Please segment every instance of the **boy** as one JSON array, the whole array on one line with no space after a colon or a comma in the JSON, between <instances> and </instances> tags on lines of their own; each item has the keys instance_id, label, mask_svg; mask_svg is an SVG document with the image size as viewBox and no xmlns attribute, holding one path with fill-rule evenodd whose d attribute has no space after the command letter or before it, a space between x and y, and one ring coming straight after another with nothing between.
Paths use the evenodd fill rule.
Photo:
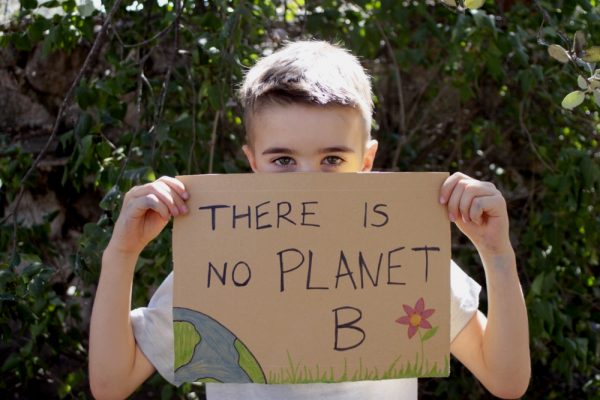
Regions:
<instances>
[{"instance_id":1,"label":"boy","mask_svg":"<svg viewBox=\"0 0 600 400\"><path fill-rule=\"evenodd\" d=\"M259 61L247 74L240 95L244 107L247 144L242 148L254 172L357 172L371 171L378 143L370 138L372 107L370 81L356 58L344 50L324 42L296 42ZM134 266L141 251L164 227L171 218L188 212L185 202L188 196L182 183L174 178L163 177L152 183L134 187L125 196L122 210L102 259L102 269L91 319L89 372L92 391L97 398L124 398L132 392L157 369L167 380L173 381L173 340L171 328L172 274L168 277L154 295L148 307L130 311L130 300ZM530 377L527 315L516 269L515 255L509 240L506 204L500 192L490 183L478 181L457 172L449 177L440 189L440 203L447 207L449 219L473 242L482 260L486 274L489 308L488 318L477 311L479 287L453 263L451 271L451 352L495 395L508 398L520 397L525 391ZM207 384L207 398L279 399L320 398L328 399L367 399L416 398L416 379L293 385Z\"/></svg>"}]
</instances>

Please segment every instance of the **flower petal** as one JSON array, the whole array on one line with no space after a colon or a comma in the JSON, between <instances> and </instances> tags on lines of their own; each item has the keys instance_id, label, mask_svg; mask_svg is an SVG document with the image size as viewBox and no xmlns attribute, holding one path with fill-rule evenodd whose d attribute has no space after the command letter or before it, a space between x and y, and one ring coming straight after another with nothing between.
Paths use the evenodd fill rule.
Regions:
<instances>
[{"instance_id":1,"label":"flower petal","mask_svg":"<svg viewBox=\"0 0 600 400\"><path fill-rule=\"evenodd\" d=\"M418 328L412 325L409 325L408 332L408 336L410 340L416 333L418 329Z\"/></svg>"},{"instance_id":2,"label":"flower petal","mask_svg":"<svg viewBox=\"0 0 600 400\"><path fill-rule=\"evenodd\" d=\"M415 308L415 312L419 314L421 314L423 311L425 307L424 300L423 298L419 298L416 303Z\"/></svg>"},{"instance_id":3,"label":"flower petal","mask_svg":"<svg viewBox=\"0 0 600 400\"><path fill-rule=\"evenodd\" d=\"M400 324L410 325L410 317L408 316L403 316L398 319L394 321L398 323Z\"/></svg>"},{"instance_id":4,"label":"flower petal","mask_svg":"<svg viewBox=\"0 0 600 400\"><path fill-rule=\"evenodd\" d=\"M420 327L426 329L431 329L432 327L432 326L426 319L422 319L420 323Z\"/></svg>"},{"instance_id":5,"label":"flower petal","mask_svg":"<svg viewBox=\"0 0 600 400\"><path fill-rule=\"evenodd\" d=\"M435 311L435 309L426 309L428 310L424 310L421 314L421 317L424 318L429 318Z\"/></svg>"},{"instance_id":6,"label":"flower petal","mask_svg":"<svg viewBox=\"0 0 600 400\"><path fill-rule=\"evenodd\" d=\"M404 310L407 315L410 316L414 314L415 314L415 310L408 305L404 304L403 307Z\"/></svg>"}]
</instances>

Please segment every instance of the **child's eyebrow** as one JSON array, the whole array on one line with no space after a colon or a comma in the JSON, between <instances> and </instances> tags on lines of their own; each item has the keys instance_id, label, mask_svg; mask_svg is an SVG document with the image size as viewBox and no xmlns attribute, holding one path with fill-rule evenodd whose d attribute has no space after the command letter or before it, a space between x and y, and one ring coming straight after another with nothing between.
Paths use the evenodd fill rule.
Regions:
<instances>
[{"instance_id":1,"label":"child's eyebrow","mask_svg":"<svg viewBox=\"0 0 600 400\"><path fill-rule=\"evenodd\" d=\"M268 148L262 152L263 155L276 154L293 154L292 150L288 148L278 147L270 147L272 148Z\"/></svg>"},{"instance_id":2,"label":"child's eyebrow","mask_svg":"<svg viewBox=\"0 0 600 400\"><path fill-rule=\"evenodd\" d=\"M352 153L355 151L351 148L346 146L333 146L331 147L327 147L319 150L320 153Z\"/></svg>"},{"instance_id":3,"label":"child's eyebrow","mask_svg":"<svg viewBox=\"0 0 600 400\"><path fill-rule=\"evenodd\" d=\"M355 151L351 148L346 146L333 146L319 149L319 154L328 153L352 153ZM288 148L280 147L270 147L263 151L261 155L280 154L285 154L290 155L294 154L294 151Z\"/></svg>"}]
</instances>

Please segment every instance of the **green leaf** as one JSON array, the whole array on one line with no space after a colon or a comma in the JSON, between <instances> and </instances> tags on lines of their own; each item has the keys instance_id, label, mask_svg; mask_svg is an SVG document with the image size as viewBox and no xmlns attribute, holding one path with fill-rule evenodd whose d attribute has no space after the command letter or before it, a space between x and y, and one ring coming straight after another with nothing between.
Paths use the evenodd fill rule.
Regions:
<instances>
[{"instance_id":1,"label":"green leaf","mask_svg":"<svg viewBox=\"0 0 600 400\"><path fill-rule=\"evenodd\" d=\"M544 280L544 273L542 272L535 278L531 286L530 290L533 294L537 296L541 294L542 287Z\"/></svg>"},{"instance_id":2,"label":"green leaf","mask_svg":"<svg viewBox=\"0 0 600 400\"><path fill-rule=\"evenodd\" d=\"M98 97L94 90L89 88L86 83L82 82L75 91L76 100L81 108L84 110L91 106L95 105L98 99Z\"/></svg>"},{"instance_id":3,"label":"green leaf","mask_svg":"<svg viewBox=\"0 0 600 400\"><path fill-rule=\"evenodd\" d=\"M66 397L70 392L71 394L72 386L67 383L62 383L58 388L58 394L60 399L62 399Z\"/></svg>"},{"instance_id":4,"label":"green leaf","mask_svg":"<svg viewBox=\"0 0 600 400\"><path fill-rule=\"evenodd\" d=\"M91 116L89 113L85 112L80 115L80 116L76 126L75 125L74 133L77 138L79 138L83 137L88 134L93 121Z\"/></svg>"},{"instance_id":5,"label":"green leaf","mask_svg":"<svg viewBox=\"0 0 600 400\"><path fill-rule=\"evenodd\" d=\"M430 339L437 333L438 327L439 326L436 326L429 330L423 335L422 340L424 342Z\"/></svg>"},{"instance_id":6,"label":"green leaf","mask_svg":"<svg viewBox=\"0 0 600 400\"><path fill-rule=\"evenodd\" d=\"M488 29L496 35L496 30L495 19L491 16L487 14L484 10L478 10L470 10L470 12L473 16L474 21L478 28L483 29Z\"/></svg>"},{"instance_id":7,"label":"green leaf","mask_svg":"<svg viewBox=\"0 0 600 400\"><path fill-rule=\"evenodd\" d=\"M37 17L34 22L29 25L28 30L28 35L32 42L39 42L44 36L44 32L52 27L51 22L45 18L41 17Z\"/></svg>"},{"instance_id":8,"label":"green leaf","mask_svg":"<svg viewBox=\"0 0 600 400\"><path fill-rule=\"evenodd\" d=\"M60 41L60 26L55 26L50 28L49 32L46 36L43 42L43 56L47 56L54 50L56 46Z\"/></svg>"},{"instance_id":9,"label":"green leaf","mask_svg":"<svg viewBox=\"0 0 600 400\"><path fill-rule=\"evenodd\" d=\"M548 46L548 52L551 57L562 63L566 63L570 61L570 57L566 49L565 50L562 46L555 44Z\"/></svg>"},{"instance_id":10,"label":"green leaf","mask_svg":"<svg viewBox=\"0 0 600 400\"><path fill-rule=\"evenodd\" d=\"M596 181L600 180L600 173L599 169L592 160L591 158L586 156L581 160L580 167L584 185L591 188L595 183Z\"/></svg>"},{"instance_id":11,"label":"green leaf","mask_svg":"<svg viewBox=\"0 0 600 400\"><path fill-rule=\"evenodd\" d=\"M464 3L465 7L468 9L477 9L483 6L485 2L485 0L465 0Z\"/></svg>"},{"instance_id":12,"label":"green leaf","mask_svg":"<svg viewBox=\"0 0 600 400\"><path fill-rule=\"evenodd\" d=\"M577 90L572 92L565 96L561 103L562 107L566 109L571 110L578 106L584 101L585 97L585 93L581 91Z\"/></svg>"},{"instance_id":13,"label":"green leaf","mask_svg":"<svg viewBox=\"0 0 600 400\"><path fill-rule=\"evenodd\" d=\"M39 3L39 7L52 8L60 6L60 4L58 0L50 0L52 1L47 1L40 4Z\"/></svg>"},{"instance_id":14,"label":"green leaf","mask_svg":"<svg viewBox=\"0 0 600 400\"><path fill-rule=\"evenodd\" d=\"M585 34L581 31L577 31L574 36L573 45L572 49L573 53L580 57L586 44Z\"/></svg>"},{"instance_id":15,"label":"green leaf","mask_svg":"<svg viewBox=\"0 0 600 400\"><path fill-rule=\"evenodd\" d=\"M600 90L594 90L593 93L593 97L595 102L598 107L600 107Z\"/></svg>"},{"instance_id":16,"label":"green leaf","mask_svg":"<svg viewBox=\"0 0 600 400\"><path fill-rule=\"evenodd\" d=\"M18 353L11 353L1 367L1 371L4 372L8 371L16 367L20 362L20 357Z\"/></svg>"},{"instance_id":17,"label":"green leaf","mask_svg":"<svg viewBox=\"0 0 600 400\"><path fill-rule=\"evenodd\" d=\"M579 75L578 74L577 82L579 87L583 90L587 90L588 86L588 82L583 76Z\"/></svg>"},{"instance_id":18,"label":"green leaf","mask_svg":"<svg viewBox=\"0 0 600 400\"><path fill-rule=\"evenodd\" d=\"M37 1L38 0L20 0L20 2L21 6L25 9L31 10L36 8L38 4Z\"/></svg>"},{"instance_id":19,"label":"green leaf","mask_svg":"<svg viewBox=\"0 0 600 400\"><path fill-rule=\"evenodd\" d=\"M77 8L81 17L86 18L92 15L95 10L95 8L92 1L90 0L86 0L84 4L78 5Z\"/></svg>"},{"instance_id":20,"label":"green leaf","mask_svg":"<svg viewBox=\"0 0 600 400\"><path fill-rule=\"evenodd\" d=\"M586 62L591 63L600 62L600 46L593 46L589 48L588 48L583 51L582 56L581 58Z\"/></svg>"},{"instance_id":21,"label":"green leaf","mask_svg":"<svg viewBox=\"0 0 600 400\"><path fill-rule=\"evenodd\" d=\"M121 193L117 184L111 187L111 188L102 199L100 202L99 206L104 210L109 210L113 209L114 203L120 199L121 197Z\"/></svg>"}]
</instances>

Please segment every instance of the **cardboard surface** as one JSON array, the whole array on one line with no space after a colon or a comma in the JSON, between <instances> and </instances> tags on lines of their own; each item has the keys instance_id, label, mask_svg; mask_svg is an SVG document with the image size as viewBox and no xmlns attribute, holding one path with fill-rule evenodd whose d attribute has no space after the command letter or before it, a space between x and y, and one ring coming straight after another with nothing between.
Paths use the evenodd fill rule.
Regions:
<instances>
[{"instance_id":1,"label":"cardboard surface","mask_svg":"<svg viewBox=\"0 0 600 400\"><path fill-rule=\"evenodd\" d=\"M190 194L188 215L175 218L173 235L174 289L175 376L177 381L293 383L383 379L422 376L445 376L449 375L450 313L450 227L445 208L438 204L439 190L448 173L384 173L352 174L297 173L293 174L244 174L179 176Z\"/></svg>"}]
</instances>

